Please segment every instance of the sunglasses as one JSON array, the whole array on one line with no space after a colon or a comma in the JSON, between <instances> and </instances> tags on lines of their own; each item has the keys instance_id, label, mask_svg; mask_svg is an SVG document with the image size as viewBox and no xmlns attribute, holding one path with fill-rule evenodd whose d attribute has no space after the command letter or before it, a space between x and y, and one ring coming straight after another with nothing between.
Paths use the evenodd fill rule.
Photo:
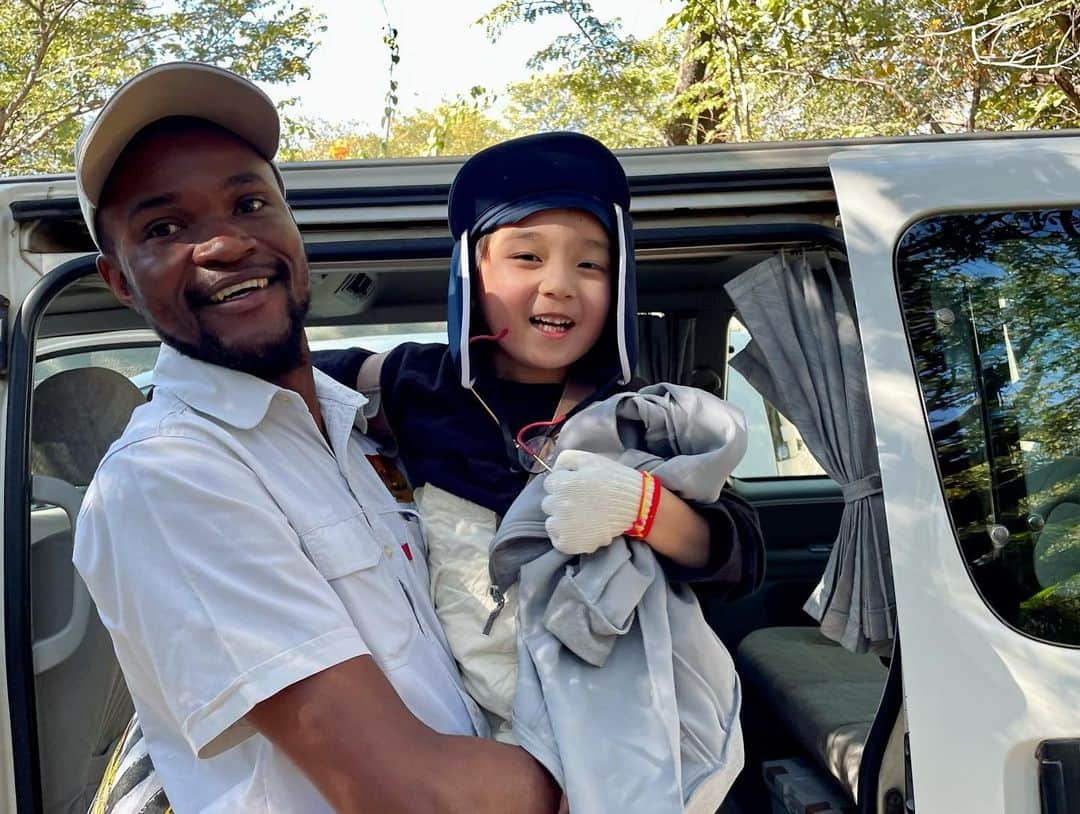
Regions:
<instances>
[{"instance_id":1,"label":"sunglasses","mask_svg":"<svg viewBox=\"0 0 1080 814\"><path fill-rule=\"evenodd\" d=\"M507 457L517 469L532 474L551 472L556 448L557 435L566 416L559 416L549 421L534 422L521 428L513 438L505 426L477 391L473 388L471 391L483 408L493 420L502 432L507 449Z\"/></svg>"},{"instance_id":2,"label":"sunglasses","mask_svg":"<svg viewBox=\"0 0 1080 814\"><path fill-rule=\"evenodd\" d=\"M556 446L558 432L566 416L561 414L549 421L534 422L525 426L513 437L500 419L475 389L469 388L479 403L500 429L507 449L507 457L516 468L530 474L538 474L545 471L551 472ZM490 341L497 342L509 334L506 328L493 335L478 335L470 338L469 343Z\"/></svg>"}]
</instances>

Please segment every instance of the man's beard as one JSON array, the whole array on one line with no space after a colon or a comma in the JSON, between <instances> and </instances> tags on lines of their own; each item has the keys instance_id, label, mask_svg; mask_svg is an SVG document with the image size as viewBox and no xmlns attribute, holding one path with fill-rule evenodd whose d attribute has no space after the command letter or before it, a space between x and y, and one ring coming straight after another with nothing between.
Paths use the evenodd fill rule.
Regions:
<instances>
[{"instance_id":1,"label":"man's beard","mask_svg":"<svg viewBox=\"0 0 1080 814\"><path fill-rule=\"evenodd\" d=\"M299 302L289 290L287 297L288 313L288 325L285 335L257 346L242 348L231 348L224 346L219 337L208 332L200 326L200 334L194 342L183 340L165 333L159 326L154 326L162 341L189 357L252 375L262 379L272 381L300 366L304 362L303 323L310 306L310 296Z\"/></svg>"}]
</instances>

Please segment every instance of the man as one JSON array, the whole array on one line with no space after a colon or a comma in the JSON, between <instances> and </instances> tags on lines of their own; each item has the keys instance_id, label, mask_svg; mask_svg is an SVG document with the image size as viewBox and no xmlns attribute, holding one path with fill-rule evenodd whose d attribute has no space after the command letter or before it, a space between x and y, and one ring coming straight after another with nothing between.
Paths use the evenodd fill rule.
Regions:
<instances>
[{"instance_id":1,"label":"man","mask_svg":"<svg viewBox=\"0 0 1080 814\"><path fill-rule=\"evenodd\" d=\"M121 302L138 311L163 339L152 402L140 409L99 467L80 514L74 557L115 644L153 761L176 812L458 811L543 812L557 809L558 792L545 771L522 750L476 737L486 726L461 683L429 601L423 543L415 524L402 514L366 459L375 449L364 436L363 397L313 370L302 324L309 300L308 269L299 232L285 202L280 176L273 165L279 125L273 103L253 85L226 71L190 63L172 63L141 73L114 94L75 148L80 205L100 252L98 271Z\"/></svg>"}]
</instances>

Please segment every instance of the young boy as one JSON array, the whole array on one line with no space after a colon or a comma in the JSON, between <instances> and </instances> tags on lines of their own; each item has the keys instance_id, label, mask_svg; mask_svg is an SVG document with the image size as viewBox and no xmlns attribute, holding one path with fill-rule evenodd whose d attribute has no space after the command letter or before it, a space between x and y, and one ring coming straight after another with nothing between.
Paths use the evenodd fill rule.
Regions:
<instances>
[{"instance_id":1,"label":"young boy","mask_svg":"<svg viewBox=\"0 0 1080 814\"><path fill-rule=\"evenodd\" d=\"M376 356L360 350L315 354L315 364L341 381L364 390L392 437L424 522L432 597L469 691L489 715L495 737L512 741L510 718L517 664L513 608L501 609L502 598L489 595L488 548L500 519L533 475L548 469L559 473L545 481L547 528L553 545L566 554L589 554L619 535L637 536L655 549L670 581L714 579L739 594L756 585L760 575L761 535L752 509L726 490L719 503L696 511L662 487L654 492L638 471L591 453L573 452L547 461L544 439L553 436L566 418L601 399L632 386L636 349L636 295L627 179L615 156L596 140L575 133L546 133L508 141L474 155L460 170L450 192L449 225L455 240L449 287L448 345L410 343ZM648 529L637 521L652 514ZM497 625L485 624L500 609Z\"/></svg>"}]
</instances>

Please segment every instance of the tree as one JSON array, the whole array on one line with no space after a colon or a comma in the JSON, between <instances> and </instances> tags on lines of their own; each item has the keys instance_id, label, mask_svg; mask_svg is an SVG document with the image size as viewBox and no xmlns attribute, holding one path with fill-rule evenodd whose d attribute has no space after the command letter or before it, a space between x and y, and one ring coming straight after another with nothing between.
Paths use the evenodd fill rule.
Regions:
<instances>
[{"instance_id":1,"label":"tree","mask_svg":"<svg viewBox=\"0 0 1080 814\"><path fill-rule=\"evenodd\" d=\"M1080 117L1080 3L1069 0L917 0L898 5L894 0L683 0L662 34L645 42L619 36L619 22L597 20L586 0L505 0L480 20L494 38L509 25L528 24L547 15L564 15L576 29L533 56L534 78L511 88L511 97L522 98L520 122L569 126L597 134L604 130L613 145L818 138L1072 126ZM653 60L640 51L644 43L654 43ZM544 106L543 100L555 98L560 104Z\"/></svg>"},{"instance_id":2,"label":"tree","mask_svg":"<svg viewBox=\"0 0 1080 814\"><path fill-rule=\"evenodd\" d=\"M429 110L393 116L388 130L381 133L367 130L355 122L334 123L323 121L300 120L297 134L282 147L282 160L330 160L448 155L468 155L511 136L512 132L486 114L495 99L483 87L473 87L469 94L446 100Z\"/></svg>"},{"instance_id":3,"label":"tree","mask_svg":"<svg viewBox=\"0 0 1080 814\"><path fill-rule=\"evenodd\" d=\"M554 71L537 73L527 80L511 84L506 91L509 101L505 114L505 123L511 131L522 134L547 130L573 130L594 136L612 148L646 147L664 143L666 123L671 113L670 90L678 57L674 38L667 31L647 40L631 40L623 44L618 61L604 70L598 70L594 60L585 60L577 66L563 64Z\"/></svg>"},{"instance_id":4,"label":"tree","mask_svg":"<svg viewBox=\"0 0 1080 814\"><path fill-rule=\"evenodd\" d=\"M253 79L268 82L288 82L308 73L308 61L322 28L320 18L307 7L294 8L288 0L174 0L165 6L139 0L6 0L0 4L0 29L6 33L0 44L0 175L70 170L73 145L87 114L101 107L111 91L136 72L160 61L186 58L220 65Z\"/></svg>"},{"instance_id":5,"label":"tree","mask_svg":"<svg viewBox=\"0 0 1080 814\"><path fill-rule=\"evenodd\" d=\"M1003 104L1019 126L1060 127L1075 126L1080 117L1080 4L1072 0L1026 0L1026 2L983 2L975 4L979 13L965 17L948 34L968 37L972 54L981 71L1008 77L1010 82L1009 93L991 100L989 107L995 109Z\"/></svg>"},{"instance_id":6,"label":"tree","mask_svg":"<svg viewBox=\"0 0 1080 814\"><path fill-rule=\"evenodd\" d=\"M570 129L591 134L613 148L651 146L664 142L666 121L671 114L671 89L674 84L679 56L677 34L666 29L645 40L622 36L618 19L606 22L597 18L586 0L505 0L477 21L495 41L507 27L553 15L568 17L574 32L559 37L528 60L528 67L535 73L531 79L508 86L509 101L505 119L511 132L524 133L555 129Z\"/></svg>"}]
</instances>

